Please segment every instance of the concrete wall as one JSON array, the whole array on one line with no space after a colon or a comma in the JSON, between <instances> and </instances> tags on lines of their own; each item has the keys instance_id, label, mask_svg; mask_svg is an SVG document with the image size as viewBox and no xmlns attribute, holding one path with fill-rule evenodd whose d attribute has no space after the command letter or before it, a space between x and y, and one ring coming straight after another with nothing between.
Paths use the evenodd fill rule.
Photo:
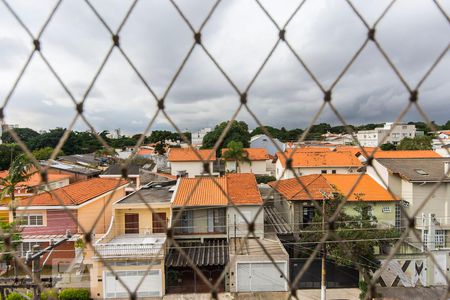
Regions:
<instances>
[{"instance_id":1,"label":"concrete wall","mask_svg":"<svg viewBox=\"0 0 450 300\"><path fill-rule=\"evenodd\" d=\"M130 213L135 213L139 214L139 234L143 235L153 233L153 213L166 213L166 220L170 225L171 215L171 211L170 207L162 208L156 208L152 207L153 212L146 208L115 208L115 215L113 227L116 236L125 234L125 214Z\"/></svg>"},{"instance_id":2,"label":"concrete wall","mask_svg":"<svg viewBox=\"0 0 450 300\"><path fill-rule=\"evenodd\" d=\"M379 226L383 226L384 224L388 225L395 226L395 216L396 202L392 201L382 201L378 202L366 202L370 206L372 210L372 215L377 218L377 223L378 221ZM344 207L344 210L348 215L355 216L360 214L355 210L356 205L355 202L348 201ZM383 211L384 208L386 208L384 212Z\"/></svg>"},{"instance_id":3,"label":"concrete wall","mask_svg":"<svg viewBox=\"0 0 450 300\"><path fill-rule=\"evenodd\" d=\"M180 171L186 171L188 175L189 178L193 178L202 174L203 170L203 163L200 161L197 161L193 162L170 162L171 174L171 175L178 176ZM211 173L213 170L213 162L209 162L210 166Z\"/></svg>"},{"instance_id":4,"label":"concrete wall","mask_svg":"<svg viewBox=\"0 0 450 300\"><path fill-rule=\"evenodd\" d=\"M263 175L270 174L270 171L267 171L267 161L263 160L265 161L252 161L251 163L247 162L239 162L239 167L238 169L236 161L226 161L225 164L225 170L229 172L250 173L252 173L258 175Z\"/></svg>"},{"instance_id":5,"label":"concrete wall","mask_svg":"<svg viewBox=\"0 0 450 300\"><path fill-rule=\"evenodd\" d=\"M228 233L230 237L234 237L235 228L236 226L236 237L242 237L247 235L248 231L248 226L243 218L234 207L228 207L227 211L228 227ZM244 215L248 222L254 221L255 216L255 236L262 238L264 235L264 210L261 210L257 216L257 213L260 207L261 206L238 206L239 211ZM234 221L236 218L236 224ZM254 235L250 235L251 237Z\"/></svg>"}]
</instances>

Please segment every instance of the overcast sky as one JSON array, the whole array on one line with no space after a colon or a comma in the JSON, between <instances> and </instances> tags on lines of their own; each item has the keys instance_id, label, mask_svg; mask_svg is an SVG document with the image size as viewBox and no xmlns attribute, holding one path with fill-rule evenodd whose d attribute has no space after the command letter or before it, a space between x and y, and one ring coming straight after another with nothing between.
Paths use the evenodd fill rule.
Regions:
<instances>
[{"instance_id":1,"label":"overcast sky","mask_svg":"<svg viewBox=\"0 0 450 300\"><path fill-rule=\"evenodd\" d=\"M286 32L287 39L327 89L367 36L367 31L345 1L329 0L325 1L309 0L300 10L288 26ZM162 95L193 42L192 33L169 1L155 0L140 0L120 34L120 44L158 96ZM211 19L202 32L202 42L240 89L245 88L277 40L278 31L253 0L226 0L219 4ZM41 38L42 52L79 102L111 44L111 36L83 0L65 0ZM450 42L450 25L431 0L398 0L378 26L376 35L380 43L410 85L414 86ZM249 91L248 104L264 125L289 128L305 127L319 108L323 97L320 91L285 45L281 43ZM405 89L373 44L369 44L333 91L333 103L350 124L393 121L406 105L409 97ZM166 106L168 113L180 128L193 130L214 125L231 117L240 103L236 93L200 47L196 47L189 60L167 97ZM119 128L126 133L141 133L156 110L155 101L116 48L86 100L86 117L98 131ZM6 122L36 129L67 127L75 114L74 105L37 54L36 54L5 110ZM2 3L0 5L0 100L4 100L32 48L31 40ZM448 53L420 89L420 104L432 120L443 122L450 118L450 54ZM33 33L37 33L56 1L14 1L9 2ZM130 1L92 0L93 4L113 29L117 28L130 5ZM176 0L195 28L199 27L214 2L204 0ZM260 1L280 24L284 24L300 1ZM370 25L390 1L352 1ZM318 121L339 125L339 121L328 107ZM155 122L153 129L172 129L162 115ZM243 111L236 118L248 122L251 128L256 126L247 112ZM403 120L422 120L414 108ZM439 1L446 13L450 14L450 1ZM76 131L86 128L80 119L75 126Z\"/></svg>"}]
</instances>

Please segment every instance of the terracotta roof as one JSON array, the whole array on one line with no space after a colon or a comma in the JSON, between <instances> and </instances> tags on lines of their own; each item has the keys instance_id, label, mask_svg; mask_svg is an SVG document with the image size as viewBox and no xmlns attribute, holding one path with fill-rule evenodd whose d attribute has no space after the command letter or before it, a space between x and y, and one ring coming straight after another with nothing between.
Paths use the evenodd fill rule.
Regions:
<instances>
[{"instance_id":1,"label":"terracotta roof","mask_svg":"<svg viewBox=\"0 0 450 300\"><path fill-rule=\"evenodd\" d=\"M178 185L175 197L173 201L173 206L226 206L230 203L224 193L226 193L235 205L258 205L262 204L262 199L258 189L254 174L246 173L239 173L237 174L227 174L223 177L213 179L218 183L214 182L212 178L181 178ZM198 183L198 186L192 194L192 192ZM191 192L192 196L187 200Z\"/></svg>"},{"instance_id":2,"label":"terracotta roof","mask_svg":"<svg viewBox=\"0 0 450 300\"><path fill-rule=\"evenodd\" d=\"M200 156L203 160L207 160L212 151L213 153L209 160L212 161L216 160L216 156L215 151L211 149L207 149L195 150L198 154L197 156L191 148L170 148L168 155L168 161L172 162L193 161L201 161L199 157Z\"/></svg>"},{"instance_id":3,"label":"terracotta roof","mask_svg":"<svg viewBox=\"0 0 450 300\"><path fill-rule=\"evenodd\" d=\"M33 187L38 186L43 183L42 180L41 175L38 173L34 173L28 180L23 182L18 182L17 187L27 186L29 187ZM48 173L48 182L53 182L61 180L70 178L72 176L65 174L56 174ZM4 178L9 174L8 171L1 171L0 174L0 178Z\"/></svg>"},{"instance_id":4,"label":"terracotta roof","mask_svg":"<svg viewBox=\"0 0 450 300\"><path fill-rule=\"evenodd\" d=\"M19 206L57 206L61 205L61 200L64 205L79 205L90 200L108 192L112 191L117 188L126 185L128 182L124 180L109 178L94 178L84 181L80 181L58 189L56 189L51 192L45 192L28 198L20 199L19 202ZM53 196L54 193L57 196Z\"/></svg>"},{"instance_id":5,"label":"terracotta roof","mask_svg":"<svg viewBox=\"0 0 450 300\"><path fill-rule=\"evenodd\" d=\"M295 167L341 167L339 166L346 167L358 167L362 165L361 161L350 151L331 151L327 152L295 152L292 156L292 166ZM286 162L284 156L278 151L277 155L283 167L286 167ZM285 154L289 157L290 153Z\"/></svg>"},{"instance_id":6,"label":"terracotta roof","mask_svg":"<svg viewBox=\"0 0 450 300\"><path fill-rule=\"evenodd\" d=\"M247 158L251 161L268 160L271 158L270 157L266 149L264 148L244 148L243 150L246 152L247 156ZM228 148L223 148L222 151L222 156L227 150L228 152ZM230 160L232 159L227 159Z\"/></svg>"},{"instance_id":7,"label":"terracotta roof","mask_svg":"<svg viewBox=\"0 0 450 300\"><path fill-rule=\"evenodd\" d=\"M373 178L366 174L362 175L358 174L317 174L313 175L308 175L299 177L312 197L311 198L296 178L283 180L279 181L278 186L276 181L268 183L288 200L321 200L325 197L323 193L329 194L332 192L339 192L346 196L351 190L353 186L360 176L363 176L347 200L352 201L356 201L360 200L369 201L391 201L400 200L396 197L394 198L386 189L376 182Z\"/></svg>"},{"instance_id":8,"label":"terracotta roof","mask_svg":"<svg viewBox=\"0 0 450 300\"><path fill-rule=\"evenodd\" d=\"M377 151L374 156L376 158L441 158L442 156L432 150L398 150L396 151Z\"/></svg>"},{"instance_id":9,"label":"terracotta roof","mask_svg":"<svg viewBox=\"0 0 450 300\"><path fill-rule=\"evenodd\" d=\"M450 135L450 130L447 130L443 131L439 131L439 135L440 134Z\"/></svg>"},{"instance_id":10,"label":"terracotta roof","mask_svg":"<svg viewBox=\"0 0 450 300\"><path fill-rule=\"evenodd\" d=\"M140 148L137 153L137 155L150 155L154 153L154 150L152 149L144 148Z\"/></svg>"}]
</instances>

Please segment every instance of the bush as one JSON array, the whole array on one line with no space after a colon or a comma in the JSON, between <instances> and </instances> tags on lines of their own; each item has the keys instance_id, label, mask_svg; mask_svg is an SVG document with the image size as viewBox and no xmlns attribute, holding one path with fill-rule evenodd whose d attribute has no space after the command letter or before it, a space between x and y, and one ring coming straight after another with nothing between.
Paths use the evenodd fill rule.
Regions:
<instances>
[{"instance_id":1,"label":"bush","mask_svg":"<svg viewBox=\"0 0 450 300\"><path fill-rule=\"evenodd\" d=\"M16 292L14 292L10 294L6 297L6 300L27 300L27 298L23 296L23 295ZM31 293L26 293L28 294L24 294L30 299L32 299L32 297L33 297Z\"/></svg>"},{"instance_id":2,"label":"bush","mask_svg":"<svg viewBox=\"0 0 450 300\"><path fill-rule=\"evenodd\" d=\"M54 290L46 290L41 293L41 300L57 300L58 298L58 293Z\"/></svg>"},{"instance_id":3,"label":"bush","mask_svg":"<svg viewBox=\"0 0 450 300\"><path fill-rule=\"evenodd\" d=\"M81 289L69 288L61 291L59 298L61 300L89 300L89 291L86 289Z\"/></svg>"},{"instance_id":4,"label":"bush","mask_svg":"<svg viewBox=\"0 0 450 300\"><path fill-rule=\"evenodd\" d=\"M267 183L273 181L274 181L277 179L273 176L267 175L263 175L261 176L256 176L256 180L258 184L263 183Z\"/></svg>"}]
</instances>

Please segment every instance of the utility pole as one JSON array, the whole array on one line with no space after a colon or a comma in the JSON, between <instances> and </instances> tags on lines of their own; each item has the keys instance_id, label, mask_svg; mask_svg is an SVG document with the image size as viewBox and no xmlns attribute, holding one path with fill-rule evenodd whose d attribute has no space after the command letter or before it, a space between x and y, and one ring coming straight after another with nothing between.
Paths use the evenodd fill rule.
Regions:
<instances>
[{"instance_id":1,"label":"utility pole","mask_svg":"<svg viewBox=\"0 0 450 300\"><path fill-rule=\"evenodd\" d=\"M321 300L326 300L326 242L323 242L322 247L322 252L321 271ZM325 208L326 200L324 197L322 205L322 231L324 234L325 230Z\"/></svg>"},{"instance_id":2,"label":"utility pole","mask_svg":"<svg viewBox=\"0 0 450 300\"><path fill-rule=\"evenodd\" d=\"M32 283L34 284L33 291L33 300L40 300L41 295L41 291L40 284L41 283L40 276L40 271L41 273L40 266L40 256L35 255L39 252L39 245L33 245L32 250Z\"/></svg>"}]
</instances>

